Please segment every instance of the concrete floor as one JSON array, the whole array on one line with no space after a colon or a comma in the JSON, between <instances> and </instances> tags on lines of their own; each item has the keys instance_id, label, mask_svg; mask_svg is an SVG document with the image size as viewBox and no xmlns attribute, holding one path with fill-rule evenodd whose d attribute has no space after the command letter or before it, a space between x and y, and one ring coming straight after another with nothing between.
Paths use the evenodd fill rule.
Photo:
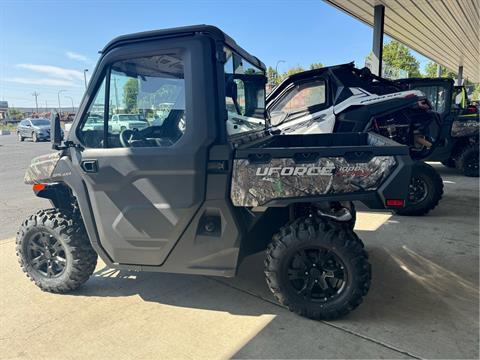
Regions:
<instances>
[{"instance_id":1,"label":"concrete floor","mask_svg":"<svg viewBox=\"0 0 480 360\"><path fill-rule=\"evenodd\" d=\"M133 273L108 270L100 263L94 276L77 292L67 295L55 295L41 292L21 273L14 254L14 231L25 212L30 213L45 204L34 197L18 178L22 165L15 166L8 163L28 164L32 152L47 152L48 144L16 143L0 136L2 166L12 166L17 172L0 171L1 194L0 225L3 229L0 247L0 359L25 358L37 359L174 358L408 358L479 358L479 268L478 179L466 178L435 163L445 182L445 194L440 206L427 216L414 218L392 216L387 213L360 212L356 229L366 245L373 268L372 288L361 306L345 318L332 322L311 321L292 314L274 302L264 282L262 270L262 254L251 257L242 264L239 277L231 279L152 273ZM12 208L8 217L2 215Z\"/></svg>"}]
</instances>

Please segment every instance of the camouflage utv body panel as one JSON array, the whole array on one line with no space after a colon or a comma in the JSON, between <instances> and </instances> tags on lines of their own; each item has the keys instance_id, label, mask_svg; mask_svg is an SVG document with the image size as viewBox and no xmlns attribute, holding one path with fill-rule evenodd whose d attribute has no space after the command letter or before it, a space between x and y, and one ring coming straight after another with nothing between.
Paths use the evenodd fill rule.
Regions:
<instances>
[{"instance_id":1,"label":"camouflage utv body panel","mask_svg":"<svg viewBox=\"0 0 480 360\"><path fill-rule=\"evenodd\" d=\"M479 119L477 114L473 114L471 115L466 115L460 116L458 120L453 121L451 131L451 137L460 137L479 136Z\"/></svg>"},{"instance_id":2,"label":"camouflage utv body panel","mask_svg":"<svg viewBox=\"0 0 480 360\"><path fill-rule=\"evenodd\" d=\"M38 183L47 182L52 179L53 172L59 161L61 157L61 152L57 152L39 156L32 159L31 163L29 167L26 172L24 179L25 184L33 184Z\"/></svg>"},{"instance_id":3,"label":"camouflage utv body panel","mask_svg":"<svg viewBox=\"0 0 480 360\"><path fill-rule=\"evenodd\" d=\"M290 158L273 159L268 163L250 163L248 159L235 159L232 178L231 199L235 206L253 207L266 205L270 201L274 199L363 192L376 190L391 173L397 164L393 156L378 156L365 163L351 163L342 157L324 157L319 159L314 163L299 163Z\"/></svg>"}]
</instances>

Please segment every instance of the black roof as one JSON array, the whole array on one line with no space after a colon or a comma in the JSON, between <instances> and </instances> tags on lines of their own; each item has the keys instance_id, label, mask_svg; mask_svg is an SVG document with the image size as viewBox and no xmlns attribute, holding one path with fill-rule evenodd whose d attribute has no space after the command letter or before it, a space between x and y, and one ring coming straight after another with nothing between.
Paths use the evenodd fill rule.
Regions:
<instances>
[{"instance_id":1,"label":"black roof","mask_svg":"<svg viewBox=\"0 0 480 360\"><path fill-rule=\"evenodd\" d=\"M201 33L211 37L215 40L223 42L238 53L249 62L265 70L265 65L256 57L250 54L242 48L229 36L217 27L209 25L194 25L190 26L180 27L141 32L123 35L117 37L110 41L99 53L105 53L115 47L128 43L155 39L174 35L175 36L183 36L194 35L198 33Z\"/></svg>"}]
</instances>

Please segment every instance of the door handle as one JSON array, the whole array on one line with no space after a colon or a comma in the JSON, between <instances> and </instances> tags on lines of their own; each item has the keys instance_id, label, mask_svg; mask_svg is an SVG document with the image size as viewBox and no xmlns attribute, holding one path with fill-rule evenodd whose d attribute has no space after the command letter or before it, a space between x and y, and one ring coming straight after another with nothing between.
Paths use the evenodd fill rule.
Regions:
<instances>
[{"instance_id":1,"label":"door handle","mask_svg":"<svg viewBox=\"0 0 480 360\"><path fill-rule=\"evenodd\" d=\"M97 160L85 160L81 162L81 168L87 173L94 173L98 172L98 164Z\"/></svg>"}]
</instances>

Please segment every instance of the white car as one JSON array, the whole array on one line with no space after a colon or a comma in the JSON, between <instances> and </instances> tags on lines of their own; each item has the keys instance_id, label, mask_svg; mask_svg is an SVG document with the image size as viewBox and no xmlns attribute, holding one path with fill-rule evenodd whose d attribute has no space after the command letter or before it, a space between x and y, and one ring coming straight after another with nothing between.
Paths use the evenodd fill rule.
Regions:
<instances>
[{"instance_id":1,"label":"white car","mask_svg":"<svg viewBox=\"0 0 480 360\"><path fill-rule=\"evenodd\" d=\"M126 129L135 129L140 130L145 128L149 126L148 121L144 117L139 114L116 114L112 116L112 117L109 123L111 126L111 131L114 133L118 133Z\"/></svg>"}]
</instances>

